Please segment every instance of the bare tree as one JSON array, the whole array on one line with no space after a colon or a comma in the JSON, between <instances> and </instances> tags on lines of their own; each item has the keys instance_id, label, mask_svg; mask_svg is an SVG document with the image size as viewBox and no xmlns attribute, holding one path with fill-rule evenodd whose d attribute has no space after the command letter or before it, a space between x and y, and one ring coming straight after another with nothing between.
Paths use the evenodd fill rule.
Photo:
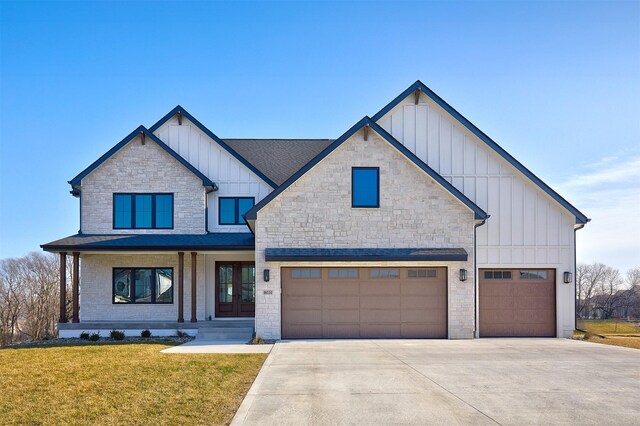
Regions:
<instances>
[{"instance_id":1,"label":"bare tree","mask_svg":"<svg viewBox=\"0 0 640 426\"><path fill-rule=\"evenodd\" d=\"M578 301L577 305L578 315L581 318L590 318L592 314L592 300L595 295L599 285L604 278L605 272L608 267L601 263L596 262L592 264L578 264L576 269L577 295Z\"/></svg>"},{"instance_id":2,"label":"bare tree","mask_svg":"<svg viewBox=\"0 0 640 426\"><path fill-rule=\"evenodd\" d=\"M0 344L12 343L18 337L19 331L19 323L21 315L23 312L24 288L22 287L19 273L20 267L20 259L4 259L0 261Z\"/></svg>"},{"instance_id":3,"label":"bare tree","mask_svg":"<svg viewBox=\"0 0 640 426\"><path fill-rule=\"evenodd\" d=\"M619 270L606 266L603 271L601 278L596 285L597 297L592 298L594 308L601 313L601 319L611 319L616 311L623 307L624 301L623 292L624 281Z\"/></svg>"}]
</instances>

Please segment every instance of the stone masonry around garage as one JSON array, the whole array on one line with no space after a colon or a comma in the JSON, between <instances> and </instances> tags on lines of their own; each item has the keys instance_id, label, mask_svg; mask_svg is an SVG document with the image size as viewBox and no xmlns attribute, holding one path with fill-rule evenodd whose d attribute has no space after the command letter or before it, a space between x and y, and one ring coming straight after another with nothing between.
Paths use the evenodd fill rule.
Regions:
<instances>
[{"instance_id":1,"label":"stone masonry around garage","mask_svg":"<svg viewBox=\"0 0 640 426\"><path fill-rule=\"evenodd\" d=\"M256 334L269 339L279 339L281 335L281 293L280 268L284 266L302 266L303 264L265 262L264 251L267 247L288 248L464 248L469 256L466 262L444 262L420 264L424 266L448 266L448 309L450 338L474 338L474 279L473 275L474 213L373 131L366 142L360 130L257 213L256 225ZM380 207L371 209L352 209L351 204L351 168L368 166L380 168ZM381 262L361 264L322 264L315 262L312 266L419 266L415 263L399 262ZM461 267L469 271L466 282L459 281L458 271ZM269 269L271 275L268 283L263 280L263 269Z\"/></svg>"}]
</instances>

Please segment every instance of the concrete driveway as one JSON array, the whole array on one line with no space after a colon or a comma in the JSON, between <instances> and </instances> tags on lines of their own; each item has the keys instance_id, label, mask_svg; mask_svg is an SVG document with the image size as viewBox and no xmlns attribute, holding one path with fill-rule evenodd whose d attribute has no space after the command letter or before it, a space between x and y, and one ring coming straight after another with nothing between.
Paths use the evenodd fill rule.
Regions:
<instances>
[{"instance_id":1,"label":"concrete driveway","mask_svg":"<svg viewBox=\"0 0 640 426\"><path fill-rule=\"evenodd\" d=\"M329 340L281 342L276 344L231 424L468 424L640 424L640 350L561 339L481 339L477 340Z\"/></svg>"}]
</instances>

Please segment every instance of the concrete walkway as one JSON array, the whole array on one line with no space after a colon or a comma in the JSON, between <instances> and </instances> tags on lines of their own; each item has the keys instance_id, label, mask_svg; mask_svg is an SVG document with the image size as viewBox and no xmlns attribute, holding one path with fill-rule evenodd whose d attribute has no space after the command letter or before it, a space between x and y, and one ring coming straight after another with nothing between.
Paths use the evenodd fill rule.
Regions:
<instances>
[{"instance_id":1,"label":"concrete walkway","mask_svg":"<svg viewBox=\"0 0 640 426\"><path fill-rule=\"evenodd\" d=\"M243 341L209 341L196 339L186 343L162 350L161 353L176 354L197 354L220 353L232 354L251 353L269 353L272 349L273 345L269 344L257 345L250 345Z\"/></svg>"},{"instance_id":2,"label":"concrete walkway","mask_svg":"<svg viewBox=\"0 0 640 426\"><path fill-rule=\"evenodd\" d=\"M535 424L608 424L625 425L640 424L640 350L562 339L480 339L476 340L338 340L281 342L276 344L234 418L232 424L434 424L505 424L512 425Z\"/></svg>"}]
</instances>

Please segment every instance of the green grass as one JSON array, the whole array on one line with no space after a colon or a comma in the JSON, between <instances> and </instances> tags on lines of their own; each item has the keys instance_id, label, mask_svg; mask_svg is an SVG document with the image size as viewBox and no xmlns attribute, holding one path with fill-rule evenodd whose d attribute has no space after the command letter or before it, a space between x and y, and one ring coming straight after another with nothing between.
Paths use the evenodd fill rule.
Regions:
<instances>
[{"instance_id":1,"label":"green grass","mask_svg":"<svg viewBox=\"0 0 640 426\"><path fill-rule=\"evenodd\" d=\"M614 320L578 320L577 324L577 328L587 331L594 334L603 335L626 334L624 335L633 334L640 334L640 327L636 324L629 323L624 321Z\"/></svg>"},{"instance_id":2,"label":"green grass","mask_svg":"<svg viewBox=\"0 0 640 426\"><path fill-rule=\"evenodd\" d=\"M194 424L225 424L229 423L264 361L266 354L165 354L158 352L172 345L159 343L139 344L115 344L27 347L0 349L0 381L2 388L0 395L0 424L151 424L155 425Z\"/></svg>"}]
</instances>

